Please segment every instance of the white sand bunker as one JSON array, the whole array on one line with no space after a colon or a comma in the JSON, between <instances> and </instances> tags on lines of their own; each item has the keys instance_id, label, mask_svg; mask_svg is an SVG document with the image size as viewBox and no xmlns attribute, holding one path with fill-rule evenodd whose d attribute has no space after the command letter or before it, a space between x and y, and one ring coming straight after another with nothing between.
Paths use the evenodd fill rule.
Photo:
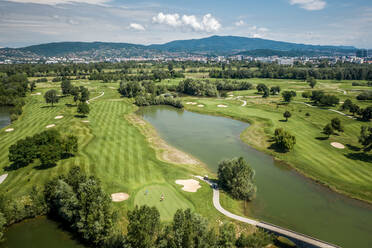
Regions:
<instances>
[{"instance_id":1,"label":"white sand bunker","mask_svg":"<svg viewBox=\"0 0 372 248\"><path fill-rule=\"evenodd\" d=\"M129 194L125 193L120 192L122 193L117 193L111 194L112 201L115 202L119 202L127 200L129 198Z\"/></svg>"},{"instance_id":2,"label":"white sand bunker","mask_svg":"<svg viewBox=\"0 0 372 248\"><path fill-rule=\"evenodd\" d=\"M183 186L182 190L188 192L197 192L198 189L201 188L201 187L198 180L193 179L189 179L187 180L175 180L176 184L183 185Z\"/></svg>"},{"instance_id":3,"label":"white sand bunker","mask_svg":"<svg viewBox=\"0 0 372 248\"><path fill-rule=\"evenodd\" d=\"M185 104L190 105L196 105L198 103L194 102L188 102Z\"/></svg>"},{"instance_id":4,"label":"white sand bunker","mask_svg":"<svg viewBox=\"0 0 372 248\"><path fill-rule=\"evenodd\" d=\"M343 144L336 142L332 142L331 145L336 148L339 149L345 149L345 146Z\"/></svg>"},{"instance_id":5,"label":"white sand bunker","mask_svg":"<svg viewBox=\"0 0 372 248\"><path fill-rule=\"evenodd\" d=\"M35 93L30 95L36 96L37 95L41 95L41 93L39 92Z\"/></svg>"},{"instance_id":6,"label":"white sand bunker","mask_svg":"<svg viewBox=\"0 0 372 248\"><path fill-rule=\"evenodd\" d=\"M8 174L4 174L0 176L0 184L2 184L5 180L7 178Z\"/></svg>"},{"instance_id":7,"label":"white sand bunker","mask_svg":"<svg viewBox=\"0 0 372 248\"><path fill-rule=\"evenodd\" d=\"M221 105L217 105L217 107L222 108L227 108L228 106L220 104Z\"/></svg>"},{"instance_id":8,"label":"white sand bunker","mask_svg":"<svg viewBox=\"0 0 372 248\"><path fill-rule=\"evenodd\" d=\"M84 120L81 122L85 123L89 123L91 121L87 120Z\"/></svg>"},{"instance_id":9,"label":"white sand bunker","mask_svg":"<svg viewBox=\"0 0 372 248\"><path fill-rule=\"evenodd\" d=\"M51 128L57 126L54 124L49 124L51 125L47 125L46 128Z\"/></svg>"},{"instance_id":10,"label":"white sand bunker","mask_svg":"<svg viewBox=\"0 0 372 248\"><path fill-rule=\"evenodd\" d=\"M56 116L55 119L61 119L65 116L59 115L61 116Z\"/></svg>"},{"instance_id":11,"label":"white sand bunker","mask_svg":"<svg viewBox=\"0 0 372 248\"><path fill-rule=\"evenodd\" d=\"M200 104L198 105L196 106L198 107L203 107L205 106Z\"/></svg>"},{"instance_id":12,"label":"white sand bunker","mask_svg":"<svg viewBox=\"0 0 372 248\"><path fill-rule=\"evenodd\" d=\"M235 96L232 94L227 95L230 97L231 97Z\"/></svg>"},{"instance_id":13,"label":"white sand bunker","mask_svg":"<svg viewBox=\"0 0 372 248\"><path fill-rule=\"evenodd\" d=\"M14 128L9 128L4 131L6 132L13 132L14 130Z\"/></svg>"}]
</instances>

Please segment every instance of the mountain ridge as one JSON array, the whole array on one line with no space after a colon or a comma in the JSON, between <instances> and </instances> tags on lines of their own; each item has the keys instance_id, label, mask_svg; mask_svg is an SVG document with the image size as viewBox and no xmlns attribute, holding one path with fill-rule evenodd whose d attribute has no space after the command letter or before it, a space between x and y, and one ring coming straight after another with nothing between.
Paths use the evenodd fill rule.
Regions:
<instances>
[{"instance_id":1,"label":"mountain ridge","mask_svg":"<svg viewBox=\"0 0 372 248\"><path fill-rule=\"evenodd\" d=\"M105 57L145 56L164 55L168 55L172 53L193 54L218 56L221 55L233 55L256 50L291 51L311 52L313 54L329 55L336 54L347 54L358 49L352 46L313 45L287 42L256 38L252 38L237 36L211 36L207 38L183 40L177 40L161 44L144 45L138 44L115 42L75 42L71 41L63 42L54 42L28 46L19 48L0 48L0 56L5 57L37 56L42 57L72 56Z\"/></svg>"}]
</instances>

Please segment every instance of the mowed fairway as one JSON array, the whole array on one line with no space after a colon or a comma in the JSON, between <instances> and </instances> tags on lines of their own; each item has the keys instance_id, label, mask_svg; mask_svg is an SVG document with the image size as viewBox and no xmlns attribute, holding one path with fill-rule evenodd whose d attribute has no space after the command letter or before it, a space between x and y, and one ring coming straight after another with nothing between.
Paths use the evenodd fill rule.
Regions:
<instances>
[{"instance_id":1,"label":"mowed fairway","mask_svg":"<svg viewBox=\"0 0 372 248\"><path fill-rule=\"evenodd\" d=\"M355 151L354 147L359 147L358 138L361 126L369 124L348 118L328 110L315 107L310 107L300 103L291 103L287 105L277 105L280 101L280 97L271 97L267 99L246 97L241 99L247 100L247 105L243 107L241 101L234 99L227 99L185 98L183 102L192 101L205 106L201 109L195 105L185 105L188 110L203 113L225 116L249 122L253 124L240 135L244 141L255 148L272 154L277 158L285 161L304 174L338 191L359 199L372 202L372 175L371 156L360 151ZM269 140L273 135L275 129L280 127L290 131L296 138L297 142L294 150L288 153L279 153L269 148L270 144ZM325 135L321 133L324 126L337 116L343 123L345 132L338 135L334 135L329 139L324 139ZM346 145L346 149L342 150L331 147L330 142L338 142ZM284 122L283 114L287 109L293 114L288 122ZM222 104L229 107L223 108L216 107ZM242 92L234 92L235 97ZM300 95L297 99L302 100ZM311 116L306 116L307 112Z\"/></svg>"},{"instance_id":2,"label":"mowed fairway","mask_svg":"<svg viewBox=\"0 0 372 248\"><path fill-rule=\"evenodd\" d=\"M56 167L45 169L37 169L38 161L26 167L8 171L9 175L0 187L0 191L7 196L17 197L29 192L33 186L41 186L45 182L58 175L66 173L71 166L79 166L90 175L95 175L100 179L107 193L127 192L130 196L129 200L113 204L124 219L127 211L131 209L137 204L146 204L159 207L162 220L171 220L177 208L191 208L209 218L215 218L220 215L213 207L211 199L212 190L203 183L203 189L196 193L185 193L173 182L178 179L190 177L193 173L187 166L166 163L158 160L155 152L138 128L127 121L125 116L132 113L137 109L130 100L121 98L113 86L118 86L110 83L111 87L98 83L91 83L91 98L106 93L101 97L96 99L90 103L90 114L85 118L76 118L76 106L65 106L74 103L70 97L61 98L60 102L54 107L48 107L45 103L42 95L38 96L28 96L24 112L20 119L9 126L15 129L12 133L5 133L5 128L0 131L0 166L5 169L10 165L8 158L8 148L18 140L46 130L46 125L55 124L60 133L77 135L79 139L79 151L76 156L59 162ZM144 201L137 197L142 194L137 192L147 185L151 185L153 194ZM166 197L165 204L159 205L161 191ZM37 92L44 92L53 86L45 85L43 89L40 85ZM59 115L63 115L63 119L57 120L53 119ZM59 84L55 84L54 88L58 89ZM79 86L79 81L73 83Z\"/></svg>"}]
</instances>

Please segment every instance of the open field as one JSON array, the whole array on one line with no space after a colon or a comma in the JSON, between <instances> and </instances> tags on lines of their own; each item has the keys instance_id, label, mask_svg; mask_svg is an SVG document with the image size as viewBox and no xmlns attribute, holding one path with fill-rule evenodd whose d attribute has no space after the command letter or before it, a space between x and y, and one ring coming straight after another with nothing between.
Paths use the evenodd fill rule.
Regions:
<instances>
[{"instance_id":1,"label":"open field","mask_svg":"<svg viewBox=\"0 0 372 248\"><path fill-rule=\"evenodd\" d=\"M306 82L283 80L268 80L254 79L249 81L253 83L263 82L270 86L279 85L284 90L297 90L297 96L292 103L285 105L281 103L281 96L276 96L263 99L256 94L256 90L233 92L234 99L221 99L184 97L184 102L192 101L205 106L204 108L199 108L195 105L185 105L185 109L201 113L224 116L246 121L252 124L249 128L242 133L241 138L247 143L258 149L273 155L278 159L286 162L307 176L335 190L364 201L372 202L372 160L371 155L357 150L360 146L358 139L361 126L371 124L351 119L331 111L327 108L312 107L305 105L307 99L302 98L299 91L310 90ZM274 130L280 126L296 136L297 142L294 151L285 154L276 152L268 148L270 144L269 140L273 136ZM351 82L319 81L316 89L320 89L340 95L341 101L348 98L356 102L355 97L356 93L347 91L346 96L342 90L351 87ZM339 118L344 126L345 132L338 135L332 135L330 139L325 139L325 135L321 133L324 126L335 117ZM283 114L287 109L293 114L288 122L283 121ZM331 146L331 142L338 142L345 145L347 149L337 149ZM371 104L367 102L357 103L363 107ZM242 107L242 100L247 101L246 106ZM228 108L219 108L218 105L226 105ZM239 100L234 97L243 96ZM337 106L330 109L336 110ZM311 116L305 116L307 112Z\"/></svg>"},{"instance_id":2,"label":"open field","mask_svg":"<svg viewBox=\"0 0 372 248\"><path fill-rule=\"evenodd\" d=\"M30 191L33 185L39 186L53 177L67 172L71 166L78 165L89 174L97 176L101 181L107 193L125 192L130 195L129 200L113 204L124 218L126 212L137 204L146 204L159 207L162 221L170 221L177 208L190 208L212 220L225 218L213 208L211 199L212 191L205 183L201 183L202 187L195 193L183 192L181 186L176 184L175 180L185 178L191 178L191 174L206 173L206 169L201 165L189 165L172 164L158 160L157 153L151 146L141 130L127 120L126 116L133 113L137 108L133 105L131 100L121 98L115 89L118 84L103 84L92 81L86 82L80 82L74 81L74 85L84 85L91 88L91 98L98 96L103 92L106 94L90 103L91 112L87 118L76 118L76 107L67 104L74 104L71 97L61 98L60 102L53 107L49 107L44 100L43 95L28 96L26 99L27 103L24 108L24 114L16 121L8 127L14 128L14 132L6 133L5 128L0 131L1 144L0 167L5 168L9 167L8 154L8 148L18 140L46 130L46 125L55 124L57 129L64 133L71 133L77 135L79 139L79 153L74 157L60 161L56 167L42 170L37 169L38 161L26 167L8 171L9 175L2 185L0 191L8 196L16 197ZM59 83L40 83L37 88L36 92L44 92L51 88L59 89ZM159 205L159 200L162 193L166 200ZM144 197L143 191L148 189L150 193L148 197ZM65 116L61 119L55 119L56 116Z\"/></svg>"}]
</instances>

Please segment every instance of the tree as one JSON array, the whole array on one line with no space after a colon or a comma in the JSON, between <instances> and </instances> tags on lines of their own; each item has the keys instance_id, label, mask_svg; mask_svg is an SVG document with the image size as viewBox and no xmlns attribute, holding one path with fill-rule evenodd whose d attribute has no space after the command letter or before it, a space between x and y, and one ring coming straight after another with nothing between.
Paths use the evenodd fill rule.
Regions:
<instances>
[{"instance_id":1,"label":"tree","mask_svg":"<svg viewBox=\"0 0 372 248\"><path fill-rule=\"evenodd\" d=\"M263 93L262 98L266 98L269 97L270 93L269 95L269 89L267 88L266 87L263 91Z\"/></svg>"},{"instance_id":2,"label":"tree","mask_svg":"<svg viewBox=\"0 0 372 248\"><path fill-rule=\"evenodd\" d=\"M290 133L286 131L281 128L277 128L275 131L274 136L274 140L276 148L284 152L287 152L293 149L295 144L296 144L296 140L295 136L291 135Z\"/></svg>"},{"instance_id":3,"label":"tree","mask_svg":"<svg viewBox=\"0 0 372 248\"><path fill-rule=\"evenodd\" d=\"M255 195L257 188L254 181L255 172L241 156L240 158L235 158L230 160L226 160L222 161L219 165L218 172L218 178L220 187L230 194L233 198L250 201L255 197Z\"/></svg>"},{"instance_id":4,"label":"tree","mask_svg":"<svg viewBox=\"0 0 372 248\"><path fill-rule=\"evenodd\" d=\"M257 85L256 88L259 94L260 93L264 93L265 91L269 92L269 90L267 86L265 84L261 83Z\"/></svg>"},{"instance_id":5,"label":"tree","mask_svg":"<svg viewBox=\"0 0 372 248\"><path fill-rule=\"evenodd\" d=\"M341 106L341 110L346 110L350 111L351 107L353 104L351 100L350 99L346 99L342 105Z\"/></svg>"},{"instance_id":6,"label":"tree","mask_svg":"<svg viewBox=\"0 0 372 248\"><path fill-rule=\"evenodd\" d=\"M313 77L309 77L307 80L307 82L311 88L314 88L316 86L317 82L315 78Z\"/></svg>"},{"instance_id":7,"label":"tree","mask_svg":"<svg viewBox=\"0 0 372 248\"><path fill-rule=\"evenodd\" d=\"M289 120L287 119L291 117L291 113L289 111L285 111L283 115L283 116L286 120L287 121Z\"/></svg>"},{"instance_id":8,"label":"tree","mask_svg":"<svg viewBox=\"0 0 372 248\"><path fill-rule=\"evenodd\" d=\"M372 117L372 106L369 106L369 107L362 109L360 109L359 113L363 121L370 121L370 120Z\"/></svg>"},{"instance_id":9,"label":"tree","mask_svg":"<svg viewBox=\"0 0 372 248\"><path fill-rule=\"evenodd\" d=\"M50 167L56 165L57 161L61 159L61 153L60 148L52 145L44 145L40 147L40 153L39 157L41 164L41 166L45 168Z\"/></svg>"},{"instance_id":10,"label":"tree","mask_svg":"<svg viewBox=\"0 0 372 248\"><path fill-rule=\"evenodd\" d=\"M73 86L70 91L70 93L73 97L74 102L76 103L79 99L80 95L80 91L78 87L75 87Z\"/></svg>"},{"instance_id":11,"label":"tree","mask_svg":"<svg viewBox=\"0 0 372 248\"><path fill-rule=\"evenodd\" d=\"M234 248L236 239L235 236L235 228L233 224L229 223L226 223L221 226L219 231L218 246L220 248Z\"/></svg>"},{"instance_id":12,"label":"tree","mask_svg":"<svg viewBox=\"0 0 372 248\"><path fill-rule=\"evenodd\" d=\"M349 111L354 115L360 111L360 107L356 104L351 104L349 108Z\"/></svg>"},{"instance_id":13,"label":"tree","mask_svg":"<svg viewBox=\"0 0 372 248\"><path fill-rule=\"evenodd\" d=\"M70 80L67 79L63 79L61 85L62 93L63 95L67 95L71 94L71 90L73 87Z\"/></svg>"},{"instance_id":14,"label":"tree","mask_svg":"<svg viewBox=\"0 0 372 248\"><path fill-rule=\"evenodd\" d=\"M333 118L331 121L331 125L333 129L339 132L344 132L343 125L342 127L341 122L339 118Z\"/></svg>"},{"instance_id":15,"label":"tree","mask_svg":"<svg viewBox=\"0 0 372 248\"><path fill-rule=\"evenodd\" d=\"M34 91L36 87L36 84L33 80L30 84L30 91L33 92Z\"/></svg>"},{"instance_id":16,"label":"tree","mask_svg":"<svg viewBox=\"0 0 372 248\"><path fill-rule=\"evenodd\" d=\"M363 145L364 147L364 151L370 151L372 148L372 127L362 126L361 129L359 139L359 143Z\"/></svg>"},{"instance_id":17,"label":"tree","mask_svg":"<svg viewBox=\"0 0 372 248\"><path fill-rule=\"evenodd\" d=\"M280 93L281 89L280 86L274 86L270 88L270 92L272 95L276 95Z\"/></svg>"},{"instance_id":18,"label":"tree","mask_svg":"<svg viewBox=\"0 0 372 248\"><path fill-rule=\"evenodd\" d=\"M334 131L331 124L327 124L323 129L323 133L327 135L329 138L334 132Z\"/></svg>"},{"instance_id":19,"label":"tree","mask_svg":"<svg viewBox=\"0 0 372 248\"><path fill-rule=\"evenodd\" d=\"M302 97L305 98L310 98L311 96L311 92L307 91L306 91L302 93Z\"/></svg>"},{"instance_id":20,"label":"tree","mask_svg":"<svg viewBox=\"0 0 372 248\"><path fill-rule=\"evenodd\" d=\"M81 102L85 102L89 100L89 96L90 94L88 89L83 86L80 86L80 100Z\"/></svg>"},{"instance_id":21,"label":"tree","mask_svg":"<svg viewBox=\"0 0 372 248\"><path fill-rule=\"evenodd\" d=\"M46 103L51 103L52 105L52 106L59 101L59 97L57 95L57 91L52 89L53 90L48 90L44 95L44 96Z\"/></svg>"},{"instance_id":22,"label":"tree","mask_svg":"<svg viewBox=\"0 0 372 248\"><path fill-rule=\"evenodd\" d=\"M81 102L78 104L77 111L78 113L84 116L87 116L85 115L89 114L90 110L89 105L85 102Z\"/></svg>"},{"instance_id":23,"label":"tree","mask_svg":"<svg viewBox=\"0 0 372 248\"><path fill-rule=\"evenodd\" d=\"M160 229L160 215L158 211L155 207L149 207L144 205L140 207L136 206L134 210L128 212L128 220L129 222L128 227L127 240L131 247L136 248L148 248L153 247Z\"/></svg>"},{"instance_id":24,"label":"tree","mask_svg":"<svg viewBox=\"0 0 372 248\"><path fill-rule=\"evenodd\" d=\"M283 92L282 93L282 94L284 101L289 103L290 101L291 103L292 98L296 96L296 92L294 91L285 91Z\"/></svg>"}]
</instances>

